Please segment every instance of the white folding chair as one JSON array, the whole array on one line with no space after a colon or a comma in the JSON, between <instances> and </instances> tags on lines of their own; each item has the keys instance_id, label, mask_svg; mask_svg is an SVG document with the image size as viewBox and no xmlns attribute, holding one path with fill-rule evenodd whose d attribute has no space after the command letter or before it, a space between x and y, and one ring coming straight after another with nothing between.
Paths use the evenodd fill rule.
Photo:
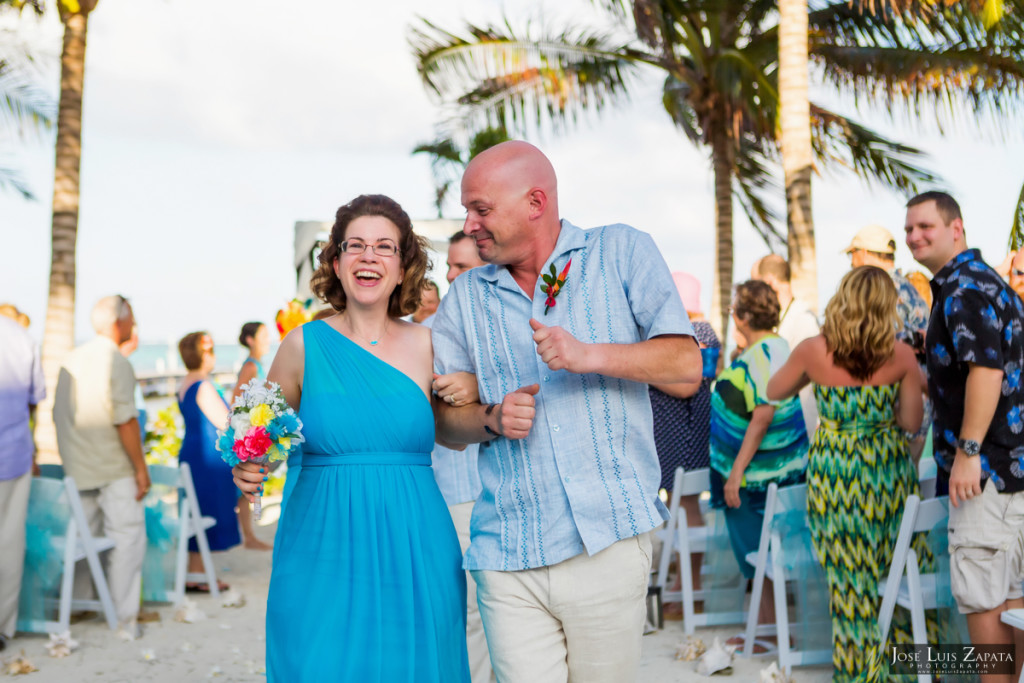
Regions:
<instances>
[{"instance_id":1,"label":"white folding chair","mask_svg":"<svg viewBox=\"0 0 1024 683\"><path fill-rule=\"evenodd\" d=\"M101 610L111 630L116 630L118 625L116 614L106 578L99 557L99 553L112 549L116 543L109 538L92 536L75 482L70 476L61 480L50 477L33 477L30 497L35 496L45 500L59 502L46 512L51 515L58 514L63 508L62 501L67 502L67 520L55 520L58 526L63 525L63 535L51 535L49 541L53 552L59 554L61 561L61 581L57 601L57 620L49 620L28 615L18 618L17 630L38 633L61 633L69 630L71 609ZM86 560L97 595L97 600L72 598L76 565L79 560ZM48 611L54 601L44 596L28 596L29 600L43 599L44 608ZM23 582L22 590L33 590L31 582ZM26 572L32 572L35 568L26 566ZM30 525L34 522L30 518L26 525Z\"/></svg>"},{"instance_id":2,"label":"white folding chair","mask_svg":"<svg viewBox=\"0 0 1024 683\"><path fill-rule=\"evenodd\" d=\"M922 501L918 496L912 494L907 498L899 531L894 549L888 577L879 584L879 593L882 597L878 619L882 643L887 641L895 606L899 605L910 610L912 627L913 642L921 644L928 643L924 610L938 608L937 574L920 574L917 554L911 544L916 533L928 532L948 519L948 497L941 497ZM918 679L921 683L932 680L929 675L919 674Z\"/></svg>"},{"instance_id":3,"label":"white folding chair","mask_svg":"<svg viewBox=\"0 0 1024 683\"><path fill-rule=\"evenodd\" d=\"M1019 630L1024 630L1024 608L1018 608L1005 611L1001 613L1000 618L1002 622ZM1017 683L1024 683L1024 671L1023 669Z\"/></svg>"},{"instance_id":4,"label":"white folding chair","mask_svg":"<svg viewBox=\"0 0 1024 683\"><path fill-rule=\"evenodd\" d=\"M695 590L691 558L693 554L704 553L708 550L709 542L713 540L714 528L707 526L689 527L687 510L678 502L681 496L698 495L710 489L710 472L706 468L689 472L677 467L674 478L673 497L670 507L670 519L663 533L665 538L656 581L661 590L663 603L682 602L684 633L692 635L696 627L737 623L743 623L746 614L741 610L731 611L695 613L695 601L705 599L711 591ZM675 591L666 590L669 561L676 552L681 580L681 590ZM736 591L745 590L745 582L737 580Z\"/></svg>"},{"instance_id":5,"label":"white folding chair","mask_svg":"<svg viewBox=\"0 0 1024 683\"><path fill-rule=\"evenodd\" d=\"M769 634L774 631L778 641L778 656L780 668L789 676L793 666L824 664L832 661L832 649L812 650L797 650L790 647L790 626L787 597L787 583L791 577L786 574L787 562L818 562L811 548L807 549L806 557L800 558L786 558L783 551L782 532L777 524L791 512L802 513L806 524L806 505L807 485L803 484L780 488L772 482L767 491L764 519L758 551L748 554L746 560L755 567L755 572L744 640L744 657L753 656L754 639L757 634ZM761 599L765 577L773 582L773 598L776 615L776 627L758 624Z\"/></svg>"},{"instance_id":6,"label":"white folding chair","mask_svg":"<svg viewBox=\"0 0 1024 683\"><path fill-rule=\"evenodd\" d=\"M925 500L935 498L938 470L937 464L934 458L922 458L918 465L918 470L920 486L920 499Z\"/></svg>"},{"instance_id":7,"label":"white folding chair","mask_svg":"<svg viewBox=\"0 0 1024 683\"><path fill-rule=\"evenodd\" d=\"M205 582L209 587L211 593L215 598L220 594L212 557L205 531L215 525L216 521L213 517L201 515L189 465L181 462L177 467L160 465L149 465L150 478L154 486L149 495L153 496L160 487L169 488L177 494L176 507L178 517L164 520L164 524L173 526L167 529L176 540L174 571L175 578L172 590L168 593L165 586L148 586L146 590L147 598L153 601L179 603L184 599L186 582ZM187 573L188 553L188 543L191 538L196 539L204 567L204 573ZM149 544L147 554L161 554L159 548Z\"/></svg>"}]
</instances>

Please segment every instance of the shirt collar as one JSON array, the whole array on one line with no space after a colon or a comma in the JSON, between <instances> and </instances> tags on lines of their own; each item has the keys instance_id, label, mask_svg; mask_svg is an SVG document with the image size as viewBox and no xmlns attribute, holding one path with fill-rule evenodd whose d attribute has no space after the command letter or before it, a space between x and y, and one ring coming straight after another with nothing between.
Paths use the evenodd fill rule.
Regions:
<instances>
[{"instance_id":1,"label":"shirt collar","mask_svg":"<svg viewBox=\"0 0 1024 683\"><path fill-rule=\"evenodd\" d=\"M970 261L982 261L980 250L976 249L968 249L959 253L946 264L933 278L933 282L940 286L946 283L962 265Z\"/></svg>"},{"instance_id":2,"label":"shirt collar","mask_svg":"<svg viewBox=\"0 0 1024 683\"><path fill-rule=\"evenodd\" d=\"M563 218L560 222L560 232L554 248L548 258L547 262L557 261L563 256L586 246L586 233L582 230ZM479 276L485 280L492 282L501 282L498 284L507 284L510 289L520 290L509 273L506 265L489 264L479 269Z\"/></svg>"}]
</instances>

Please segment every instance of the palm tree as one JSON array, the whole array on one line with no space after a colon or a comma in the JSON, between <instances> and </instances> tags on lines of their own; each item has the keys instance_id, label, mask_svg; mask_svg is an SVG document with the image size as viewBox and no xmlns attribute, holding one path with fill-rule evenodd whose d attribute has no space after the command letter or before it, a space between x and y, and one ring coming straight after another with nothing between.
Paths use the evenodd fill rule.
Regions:
<instances>
[{"instance_id":1,"label":"palm tree","mask_svg":"<svg viewBox=\"0 0 1024 683\"><path fill-rule=\"evenodd\" d=\"M792 283L795 297L806 302L816 309L818 303L816 257L811 188L813 165L810 106L809 95L808 0L779 0L779 146L781 155L786 201L788 259L793 274Z\"/></svg>"},{"instance_id":2,"label":"palm tree","mask_svg":"<svg viewBox=\"0 0 1024 683\"><path fill-rule=\"evenodd\" d=\"M411 31L411 42L425 86L458 113L469 126L480 127L499 120L518 132L551 122L560 132L582 112L622 103L640 69L656 69L665 74L662 103L673 120L692 142L709 147L715 179L716 225L716 274L711 315L723 336L729 324L722 304L730 297L732 281L732 202L734 196L770 247L785 242L767 198L775 188L767 170L779 159L779 42L777 5L771 0L634 0L603 0L599 4L609 19L610 30L514 31L507 19L502 27L468 25L461 36L426 21ZM987 34L974 16L955 7L918 19L866 14L842 0L831 0L808 14L811 55L827 82L858 99L880 95L891 109L900 101L913 109L926 99L966 100L977 109L998 110L1005 95L1019 96L1024 82L1018 20L1000 22L999 30ZM859 175L906 193L937 179L920 166L920 151L887 139L839 113L811 104L811 146L820 165L851 169ZM804 254L813 249L812 232L805 236ZM628 35L615 29L628 26Z\"/></svg>"},{"instance_id":3,"label":"palm tree","mask_svg":"<svg viewBox=\"0 0 1024 683\"><path fill-rule=\"evenodd\" d=\"M39 71L33 59L26 49L18 45L8 36L0 36L0 120L0 140L5 141L26 137L29 132L40 133L48 129L52 123L51 104L47 95L38 88ZM10 167L0 166L0 189L15 191L27 199L34 199L32 192L18 170ZM13 7L12 0L0 0L0 8Z\"/></svg>"},{"instance_id":4,"label":"palm tree","mask_svg":"<svg viewBox=\"0 0 1024 683\"><path fill-rule=\"evenodd\" d=\"M431 168L435 184L435 202L438 218L443 218L443 205L453 184L458 181L470 160L481 152L495 145L510 139L506 129L502 126L484 128L476 133L470 138L466 152L462 150L457 142L455 133L442 133L435 140L417 145L413 150L413 154L427 154L431 160Z\"/></svg>"},{"instance_id":5,"label":"palm tree","mask_svg":"<svg viewBox=\"0 0 1024 683\"><path fill-rule=\"evenodd\" d=\"M82 105L84 81L86 42L89 16L96 7L99 0L54 0L64 28L61 62L61 75L55 158L55 178L52 208L51 261L48 301L42 348L42 359L47 390L47 398L37 413L36 440L42 462L55 461L58 457L51 408L59 368L65 354L73 348L76 269L75 259L78 221L82 127ZM44 0L0 0L5 5L19 9L30 7L39 14L45 10Z\"/></svg>"}]
</instances>

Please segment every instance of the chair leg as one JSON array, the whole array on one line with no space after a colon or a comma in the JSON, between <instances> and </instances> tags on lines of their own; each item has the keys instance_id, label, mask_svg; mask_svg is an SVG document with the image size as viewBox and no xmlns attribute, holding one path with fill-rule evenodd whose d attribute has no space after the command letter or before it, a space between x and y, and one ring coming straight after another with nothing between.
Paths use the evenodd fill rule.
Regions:
<instances>
[{"instance_id":1,"label":"chair leg","mask_svg":"<svg viewBox=\"0 0 1024 683\"><path fill-rule=\"evenodd\" d=\"M744 657L752 657L759 618L760 606L766 569L767 552L759 552L751 594L750 604L744 640Z\"/></svg>"},{"instance_id":2,"label":"chair leg","mask_svg":"<svg viewBox=\"0 0 1024 683\"><path fill-rule=\"evenodd\" d=\"M63 572L59 600L58 623L58 632L62 633L68 631L70 627L70 615L73 596L74 580L76 565L74 550L75 546L75 540L78 534L77 525L74 519L71 519L66 529L64 558L63 563Z\"/></svg>"},{"instance_id":3,"label":"chair leg","mask_svg":"<svg viewBox=\"0 0 1024 683\"><path fill-rule=\"evenodd\" d=\"M678 529L679 563L684 634L693 635L695 628L695 617L694 594L692 566L690 558L688 531L688 523L686 523L685 511L681 511Z\"/></svg>"},{"instance_id":4,"label":"chair leg","mask_svg":"<svg viewBox=\"0 0 1024 683\"><path fill-rule=\"evenodd\" d=\"M195 537L199 548L203 563L208 586L213 597L219 597L220 593L212 558L205 532L201 527L200 518L192 519L193 528L195 531Z\"/></svg>"},{"instance_id":5,"label":"chair leg","mask_svg":"<svg viewBox=\"0 0 1024 683\"><path fill-rule=\"evenodd\" d=\"M175 561L175 581L172 602L176 604L182 604L185 594L185 590L188 556L188 548L190 520L189 506L182 501L179 505L179 519L178 542Z\"/></svg>"},{"instance_id":6,"label":"chair leg","mask_svg":"<svg viewBox=\"0 0 1024 683\"><path fill-rule=\"evenodd\" d=\"M923 600L920 578L920 572L916 553L912 547L907 552L906 568L908 591L910 596L912 632L914 644L927 644L927 627L924 613ZM918 683L931 683L932 677L926 674L918 674Z\"/></svg>"},{"instance_id":7,"label":"chair leg","mask_svg":"<svg viewBox=\"0 0 1024 683\"><path fill-rule=\"evenodd\" d=\"M787 676L791 676L792 666L790 647L790 633L788 617L788 606L786 598L786 578L781 559L781 540L776 531L772 534L770 554L773 566L773 588L779 659L780 667Z\"/></svg>"}]
</instances>

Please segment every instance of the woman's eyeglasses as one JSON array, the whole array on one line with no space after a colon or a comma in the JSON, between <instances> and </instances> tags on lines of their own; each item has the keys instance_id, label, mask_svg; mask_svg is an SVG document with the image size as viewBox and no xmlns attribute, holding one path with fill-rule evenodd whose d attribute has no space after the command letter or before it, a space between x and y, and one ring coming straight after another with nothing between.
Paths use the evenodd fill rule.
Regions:
<instances>
[{"instance_id":1,"label":"woman's eyeglasses","mask_svg":"<svg viewBox=\"0 0 1024 683\"><path fill-rule=\"evenodd\" d=\"M341 243L341 251L346 254L357 255L363 254L368 247L378 256L385 257L396 256L399 252L398 246L393 241L385 239L371 245L361 241L355 240L346 240Z\"/></svg>"}]
</instances>

